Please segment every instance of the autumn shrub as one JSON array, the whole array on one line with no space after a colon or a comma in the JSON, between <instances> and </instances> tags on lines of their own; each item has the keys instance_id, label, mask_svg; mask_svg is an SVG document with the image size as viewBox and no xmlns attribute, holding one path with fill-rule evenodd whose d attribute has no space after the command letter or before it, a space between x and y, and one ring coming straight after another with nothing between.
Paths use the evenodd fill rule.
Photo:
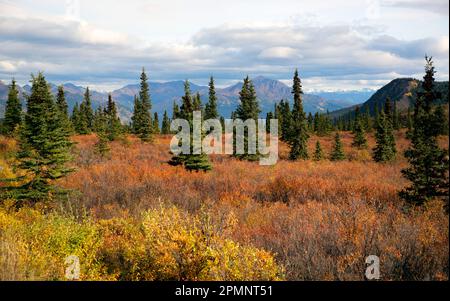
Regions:
<instances>
[{"instance_id":1,"label":"autumn shrub","mask_svg":"<svg viewBox=\"0 0 450 301\"><path fill-rule=\"evenodd\" d=\"M221 235L210 226L202 222L200 217L192 216L174 207L162 207L148 211L143 214L142 225L134 224L121 220L112 220L103 222L103 229L106 243L101 251L102 262L108 263L108 270L116 274L120 280L218 280L276 280L281 278L283 270L276 264L272 255L266 251L249 246L243 246Z\"/></svg>"},{"instance_id":2,"label":"autumn shrub","mask_svg":"<svg viewBox=\"0 0 450 301\"><path fill-rule=\"evenodd\" d=\"M72 218L53 214L44 214L38 209L23 208L16 212L3 208L0 211L0 280L65 280L66 257L73 255L80 257L81 266L81 280L95 280L104 278L101 264L96 260L96 250L102 243L96 227L93 223L87 220L81 224Z\"/></svg>"}]
</instances>

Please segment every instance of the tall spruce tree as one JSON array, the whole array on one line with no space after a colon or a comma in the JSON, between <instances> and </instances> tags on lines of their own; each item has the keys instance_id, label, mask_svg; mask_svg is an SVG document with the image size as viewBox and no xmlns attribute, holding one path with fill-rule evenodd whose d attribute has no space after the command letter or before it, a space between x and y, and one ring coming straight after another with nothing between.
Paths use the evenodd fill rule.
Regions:
<instances>
[{"instance_id":1,"label":"tall spruce tree","mask_svg":"<svg viewBox=\"0 0 450 301\"><path fill-rule=\"evenodd\" d=\"M215 89L214 78L212 77L210 78L209 87L209 95L208 102L206 105L205 110L205 114L204 119L206 120L211 119L215 119L219 118L219 114L217 108L217 98Z\"/></svg>"},{"instance_id":2,"label":"tall spruce tree","mask_svg":"<svg viewBox=\"0 0 450 301\"><path fill-rule=\"evenodd\" d=\"M163 117L161 130L161 134L166 135L170 134L170 119L169 119L167 111L164 111Z\"/></svg>"},{"instance_id":3,"label":"tall spruce tree","mask_svg":"<svg viewBox=\"0 0 450 301\"><path fill-rule=\"evenodd\" d=\"M432 199L443 199L446 203L448 211L449 187L449 183L448 170L449 166L448 151L440 148L437 141L438 131L434 114L432 112L432 104L438 95L434 92L435 81L434 77L435 73L432 58L426 57L425 75L415 104L414 113L414 126L411 135L411 145L405 154L410 166L402 171L404 177L410 181L411 185L400 192L400 196L409 203L415 205L421 205Z\"/></svg>"},{"instance_id":4,"label":"tall spruce tree","mask_svg":"<svg viewBox=\"0 0 450 301\"><path fill-rule=\"evenodd\" d=\"M153 124L153 132L157 134L160 134L161 130L160 132L159 121L159 117L157 112L154 113Z\"/></svg>"},{"instance_id":5,"label":"tall spruce tree","mask_svg":"<svg viewBox=\"0 0 450 301\"><path fill-rule=\"evenodd\" d=\"M111 126L111 122L109 112L110 109L114 110L110 107L112 100L109 96L108 106L105 110L101 107L97 108L94 115L94 131L96 132L98 140L94 146L95 153L101 156L102 158L108 155L110 151L110 148L107 141L111 141L114 139L110 139L112 130L109 127Z\"/></svg>"},{"instance_id":6,"label":"tall spruce tree","mask_svg":"<svg viewBox=\"0 0 450 301\"><path fill-rule=\"evenodd\" d=\"M367 146L367 141L364 124L362 119L361 116L358 116L355 122L354 131L353 130L354 136L352 146L356 147L360 149L366 149L368 145Z\"/></svg>"},{"instance_id":7,"label":"tall spruce tree","mask_svg":"<svg viewBox=\"0 0 450 301\"><path fill-rule=\"evenodd\" d=\"M280 111L279 111L281 116L280 121L281 119L281 140L285 142L289 142L290 136L292 132L291 130L292 122L292 114L290 106L288 101L286 100L281 100L280 105Z\"/></svg>"},{"instance_id":8,"label":"tall spruce tree","mask_svg":"<svg viewBox=\"0 0 450 301\"><path fill-rule=\"evenodd\" d=\"M335 138L335 142L334 147L330 156L331 161L340 161L345 160L346 157L344 151L343 152L343 147L339 132L336 132Z\"/></svg>"},{"instance_id":9,"label":"tall spruce tree","mask_svg":"<svg viewBox=\"0 0 450 301\"><path fill-rule=\"evenodd\" d=\"M290 160L296 160L300 159L305 160L309 158L307 144L309 137L307 125L306 115L303 109L303 105L302 96L303 93L302 88L301 81L299 77L298 70L296 70L294 75L293 84L292 95L293 93L294 103L292 113L292 120L290 130L289 144L291 148L290 154L289 156Z\"/></svg>"},{"instance_id":10,"label":"tall spruce tree","mask_svg":"<svg viewBox=\"0 0 450 301\"><path fill-rule=\"evenodd\" d=\"M19 97L19 92L17 88L16 81L13 79L11 84L9 88L8 96L5 109L5 115L3 124L5 135L11 136L14 132L17 127L21 124L22 120L22 106Z\"/></svg>"},{"instance_id":11,"label":"tall spruce tree","mask_svg":"<svg viewBox=\"0 0 450 301\"><path fill-rule=\"evenodd\" d=\"M257 98L255 89L253 83L248 76L244 80L242 88L240 92L240 103L233 117L240 119L245 122L246 120L253 119L256 125L256 129L258 132L257 122L260 112L259 104ZM249 136L250 134L247 128L245 127L243 141L244 139L244 154L234 154L238 159L244 160L255 161L260 157L257 151L257 144L256 146L256 154L251 154L249 151ZM232 136L234 136L234 146L236 141L236 134Z\"/></svg>"},{"instance_id":12,"label":"tall spruce tree","mask_svg":"<svg viewBox=\"0 0 450 301\"><path fill-rule=\"evenodd\" d=\"M56 105L51 94L49 86L43 74L39 73L38 75L32 77L32 84L31 93L27 100L27 109L22 126L20 127L19 150L16 156L17 163L16 167L23 172L21 176L15 179L17 185L7 187L3 189L2 197L22 201L36 202L54 199L63 191L55 187L55 180L63 177L73 170L66 166L67 162L71 159L69 151L72 144L69 140Z\"/></svg>"},{"instance_id":13,"label":"tall spruce tree","mask_svg":"<svg viewBox=\"0 0 450 301\"><path fill-rule=\"evenodd\" d=\"M174 166L183 165L187 170L192 171L208 171L212 169L209 159L207 155L203 153L199 154L194 154L193 138L192 135L189 142L190 146L190 154L181 154L173 156L169 163L169 164ZM193 133L193 123L194 101L191 94L190 85L186 79L185 86L185 94L182 98L182 104L180 110L178 114L178 118L188 120L190 127L190 132ZM181 142L186 143L186 140Z\"/></svg>"},{"instance_id":14,"label":"tall spruce tree","mask_svg":"<svg viewBox=\"0 0 450 301\"><path fill-rule=\"evenodd\" d=\"M376 145L374 149L373 156L374 161L379 162L386 162L391 161L395 158L396 154L396 150L395 139L393 134L392 119L390 114L388 115L385 113L390 113L389 101L386 102L385 110L381 110L381 112L377 120L377 126L375 135L376 141Z\"/></svg>"},{"instance_id":15,"label":"tall spruce tree","mask_svg":"<svg viewBox=\"0 0 450 301\"><path fill-rule=\"evenodd\" d=\"M79 105L80 104L76 103L73 108L71 118L70 118L75 132L78 134L80 134L83 130L83 129L87 127L87 122L83 124L81 123L86 120L82 118L81 119L81 114L80 110Z\"/></svg>"},{"instance_id":16,"label":"tall spruce tree","mask_svg":"<svg viewBox=\"0 0 450 301\"><path fill-rule=\"evenodd\" d=\"M68 112L68 105L65 96L64 88L61 84L59 87L58 85L58 90L56 98L56 103L60 117L61 121L66 129L68 134L72 134L74 130L73 125L70 119Z\"/></svg>"},{"instance_id":17,"label":"tall spruce tree","mask_svg":"<svg viewBox=\"0 0 450 301\"><path fill-rule=\"evenodd\" d=\"M90 92L89 87L87 87L85 92L83 101L80 106L80 110L81 118L85 120L83 120L83 126L85 123L86 127L86 128L83 129L81 134L88 134L92 132L93 128L94 112L92 106L91 96Z\"/></svg>"},{"instance_id":18,"label":"tall spruce tree","mask_svg":"<svg viewBox=\"0 0 450 301\"><path fill-rule=\"evenodd\" d=\"M148 82L148 78L145 72L145 69L143 68L140 79L141 80L140 85L139 99L140 103L140 108L139 112L140 118L140 122L138 131L138 135L142 141L147 142L152 141L152 129L153 129L151 117L151 110L152 106L150 96L150 88Z\"/></svg>"},{"instance_id":19,"label":"tall spruce tree","mask_svg":"<svg viewBox=\"0 0 450 301\"><path fill-rule=\"evenodd\" d=\"M138 96L135 95L134 99L134 103L133 114L131 118L131 124L132 132L137 135L140 133L140 129L142 128L142 124L141 120L142 114L141 115L142 110L142 106L141 102L138 97Z\"/></svg>"},{"instance_id":20,"label":"tall spruce tree","mask_svg":"<svg viewBox=\"0 0 450 301\"><path fill-rule=\"evenodd\" d=\"M108 101L107 106L105 112L106 116L106 125L105 132L106 136L109 141L113 141L117 139L122 133L122 126L118 113L117 107L113 99L111 94L109 94L108 97Z\"/></svg>"}]
</instances>

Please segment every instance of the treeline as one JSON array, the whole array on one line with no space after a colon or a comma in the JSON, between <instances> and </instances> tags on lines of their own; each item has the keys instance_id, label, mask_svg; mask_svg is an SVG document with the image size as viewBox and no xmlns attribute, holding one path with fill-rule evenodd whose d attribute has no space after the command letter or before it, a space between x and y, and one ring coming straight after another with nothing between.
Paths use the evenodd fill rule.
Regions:
<instances>
[{"instance_id":1,"label":"treeline","mask_svg":"<svg viewBox=\"0 0 450 301\"><path fill-rule=\"evenodd\" d=\"M59 87L55 102L42 72L32 79L31 95L27 97L27 110L23 114L14 79L10 87L3 126L4 134L17 137L19 144L16 167L21 176L9 181L15 184L3 188L6 198L35 200L52 197L58 190L51 185L55 180L64 176L72 170L65 165L70 161L70 135L97 133L96 151L103 157L109 152L108 142L116 140L128 133L133 133L144 142L151 142L155 133L169 134L171 119L165 111L160 130L158 114L151 114L152 105L147 75L142 69L139 95L135 96L133 116L129 125L124 126L120 121L115 103L110 94L106 107L93 110L88 87L85 93L83 102L74 108L70 117L63 87ZM312 134L323 136L335 131L334 147L328 158L333 161L346 160L339 131L350 130L353 134L353 148L367 149L367 132L375 131L376 145L372 153L373 160L382 163L392 161L397 154L394 131L406 125L400 121L396 105L389 98L372 118L367 110L357 108L351 118L345 122L338 120L333 122L328 114L306 115L303 106L303 93L301 80L296 69L293 79L292 93L294 101L292 107L284 100L275 105L274 112L269 112L267 117L278 119L281 139L290 146L289 160L314 160L319 161L325 158L320 142L316 142L314 154L309 154L307 144ZM437 143L437 136L446 133L446 116L441 105L434 109L432 105L437 96L434 90L435 80L432 60L427 58L426 72L413 112L409 111L407 122L408 136L412 143L405 155L411 166L402 172L412 185L401 193L402 198L413 203L421 204L432 197L448 198L448 150L441 150ZM172 119L187 119L192 133L194 111L202 111L203 120L220 118L223 126L224 120L218 113L214 80L211 76L209 84L209 99L204 107L199 93L192 94L187 79L181 106L174 102ZM231 119L254 120L256 125L261 111L252 80L246 76L240 94L240 103ZM193 153L193 143L191 137L189 154L174 155L169 163L175 166L180 165L191 171L208 171L213 169L206 153ZM244 133L245 154L238 154L235 147L233 156L241 160L256 161L261 155L249 152L248 129Z\"/></svg>"}]
</instances>

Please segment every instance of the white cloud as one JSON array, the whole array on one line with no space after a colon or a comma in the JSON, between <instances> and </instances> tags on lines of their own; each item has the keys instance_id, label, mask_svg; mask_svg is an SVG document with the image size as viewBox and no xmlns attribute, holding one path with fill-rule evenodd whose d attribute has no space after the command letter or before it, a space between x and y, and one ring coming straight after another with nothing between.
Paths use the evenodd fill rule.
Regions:
<instances>
[{"instance_id":1,"label":"white cloud","mask_svg":"<svg viewBox=\"0 0 450 301\"><path fill-rule=\"evenodd\" d=\"M31 72L44 70L50 80L88 82L101 87L113 86L128 81L136 81L140 69L143 65L149 70L152 80L193 79L206 79L213 73L221 83L235 81L248 74L252 76L263 75L279 79L290 78L294 69L298 67L307 85L321 87L325 85L372 86L389 79L389 76L421 74L423 70L423 57L425 53L434 55L439 77L448 79L448 33L430 31L428 36L412 38L399 37L391 34L386 30L391 24L382 24L382 20L337 22L326 22L318 11L309 12L308 7L328 11L324 2L305 5L305 13L266 1L259 2L260 17L255 11L248 22L237 22L248 14L235 8L250 8L255 2L220 4L214 5L202 1L188 4L184 1L167 2L131 0L127 1L128 6L118 3L108 5L105 1L92 1L88 11L86 2L80 1L80 18L66 18L66 8L61 7L61 15L32 11L34 1L27 1L31 9L0 0L0 78L7 79L14 76L25 81ZM342 2L334 14L338 15L365 9L359 1ZM380 18L384 17L383 10L389 6L401 10L401 4L381 2ZM161 38L166 32L168 37L172 37L172 33L189 32L196 29L182 39ZM215 10L222 10L231 22L219 23L219 13ZM60 1L42 0L40 2L55 6ZM104 22L107 13L117 26ZM149 36L160 30L159 41ZM296 1L284 0L284 3L297 7ZM163 14L172 4L174 11ZM216 24L202 29L204 19L206 24ZM151 21L152 27L140 26ZM140 12L128 15L130 9ZM92 14L99 15L98 19L92 20ZM117 30L123 23L126 30ZM149 37L141 33L148 29ZM194 25L188 24L183 20L191 20ZM276 18L269 18L271 10ZM103 4L105 12L99 10ZM139 25L139 30L133 29Z\"/></svg>"}]
</instances>

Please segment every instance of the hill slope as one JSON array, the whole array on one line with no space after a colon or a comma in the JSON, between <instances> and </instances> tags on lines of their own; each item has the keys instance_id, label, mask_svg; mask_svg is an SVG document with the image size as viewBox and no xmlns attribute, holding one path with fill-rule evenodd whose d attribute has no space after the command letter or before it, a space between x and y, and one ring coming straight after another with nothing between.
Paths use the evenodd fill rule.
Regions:
<instances>
[{"instance_id":1,"label":"hill slope","mask_svg":"<svg viewBox=\"0 0 450 301\"><path fill-rule=\"evenodd\" d=\"M362 107L368 106L370 110L371 115L374 115L376 106L381 107L385 102L387 97L390 97L392 101L396 100L399 111L405 111L410 107L414 105L416 97L417 90L420 86L421 81L411 78L398 78L400 79L395 79L375 92L367 101L360 105L353 106L332 112L331 116L335 118L351 113L357 106ZM442 96L435 103L448 103L448 89L449 81L443 82L436 82L435 90Z\"/></svg>"}]
</instances>

